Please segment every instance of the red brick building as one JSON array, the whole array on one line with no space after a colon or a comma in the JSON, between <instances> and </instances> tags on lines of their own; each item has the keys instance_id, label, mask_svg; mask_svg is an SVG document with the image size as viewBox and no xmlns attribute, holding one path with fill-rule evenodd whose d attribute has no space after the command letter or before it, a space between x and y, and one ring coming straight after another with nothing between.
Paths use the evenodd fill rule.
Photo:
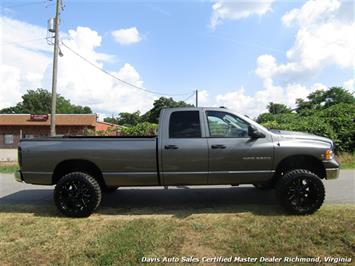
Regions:
<instances>
[{"instance_id":1,"label":"red brick building","mask_svg":"<svg viewBox=\"0 0 355 266\"><path fill-rule=\"evenodd\" d=\"M19 114L0 114L0 148L7 148L5 149L17 148L20 138L29 138L45 136L49 136L50 130L50 115L41 115ZM58 114L56 117L56 131L57 135L85 135L88 130L95 131L97 124L97 119L96 114Z\"/></svg>"}]
</instances>

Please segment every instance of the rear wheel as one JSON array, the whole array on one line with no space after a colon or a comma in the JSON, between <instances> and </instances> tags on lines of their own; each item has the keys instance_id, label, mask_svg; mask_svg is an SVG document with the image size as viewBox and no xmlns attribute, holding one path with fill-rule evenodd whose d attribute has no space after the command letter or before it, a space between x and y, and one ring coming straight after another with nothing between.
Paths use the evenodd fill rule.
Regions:
<instances>
[{"instance_id":1,"label":"rear wheel","mask_svg":"<svg viewBox=\"0 0 355 266\"><path fill-rule=\"evenodd\" d=\"M101 193L101 189L99 183L91 176L85 173L79 172L72 172L62 177L58 182L55 188L54 193L54 200L56 205L60 212L67 216L72 217L87 217L99 206L102 197Z\"/></svg>"},{"instance_id":2,"label":"rear wheel","mask_svg":"<svg viewBox=\"0 0 355 266\"><path fill-rule=\"evenodd\" d=\"M288 211L294 214L311 214L318 210L321 206L324 200L325 196L325 191L324 186L320 178L315 174L307 170L301 169L297 169L286 173L286 174L279 179L276 185L276 191L277 197L281 205Z\"/></svg>"}]
</instances>

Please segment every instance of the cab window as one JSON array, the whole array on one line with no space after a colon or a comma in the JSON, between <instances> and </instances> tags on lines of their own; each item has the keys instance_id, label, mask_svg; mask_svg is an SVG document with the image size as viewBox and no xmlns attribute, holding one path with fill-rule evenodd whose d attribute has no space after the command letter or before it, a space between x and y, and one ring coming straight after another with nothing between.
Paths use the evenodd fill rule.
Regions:
<instances>
[{"instance_id":1,"label":"cab window","mask_svg":"<svg viewBox=\"0 0 355 266\"><path fill-rule=\"evenodd\" d=\"M244 138L248 137L248 128L249 124L235 115L229 113L217 111L207 111L207 118L210 136L210 137L223 138Z\"/></svg>"},{"instance_id":2,"label":"cab window","mask_svg":"<svg viewBox=\"0 0 355 266\"><path fill-rule=\"evenodd\" d=\"M169 137L172 138L201 138L201 126L200 122L199 111L177 111L172 113L170 117L169 130Z\"/></svg>"}]
</instances>

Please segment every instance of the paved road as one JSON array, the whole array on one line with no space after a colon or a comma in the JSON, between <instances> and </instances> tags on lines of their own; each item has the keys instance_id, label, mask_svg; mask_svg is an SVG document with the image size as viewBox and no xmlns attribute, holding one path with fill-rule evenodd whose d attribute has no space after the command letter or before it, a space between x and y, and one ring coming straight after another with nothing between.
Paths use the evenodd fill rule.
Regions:
<instances>
[{"instance_id":1,"label":"paved road","mask_svg":"<svg viewBox=\"0 0 355 266\"><path fill-rule=\"evenodd\" d=\"M190 207L209 207L218 205L227 207L235 205L248 204L272 205L277 203L273 192L259 191L250 186L245 185L240 187L222 186L205 187L201 186L197 187L171 187L167 190L152 187L144 188L121 188L117 191L109 195L106 195L102 204L103 208L110 207L124 206L128 208L141 208L154 206L159 207L175 206L176 208L189 206ZM0 174L0 204L14 204L45 205L52 204L52 197L53 187L32 185L16 182L12 174ZM355 204L355 170L341 170L339 179L335 180L325 181L326 193L326 203L351 203Z\"/></svg>"}]
</instances>

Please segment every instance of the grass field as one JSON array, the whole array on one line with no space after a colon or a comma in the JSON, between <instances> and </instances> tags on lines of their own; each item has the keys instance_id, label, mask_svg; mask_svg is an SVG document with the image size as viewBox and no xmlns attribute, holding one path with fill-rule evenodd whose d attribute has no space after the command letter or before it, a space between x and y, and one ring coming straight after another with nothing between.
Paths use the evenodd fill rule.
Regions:
<instances>
[{"instance_id":1,"label":"grass field","mask_svg":"<svg viewBox=\"0 0 355 266\"><path fill-rule=\"evenodd\" d=\"M337 161L341 163L341 168L344 169L355 169L355 153L343 153L336 156Z\"/></svg>"},{"instance_id":2,"label":"grass field","mask_svg":"<svg viewBox=\"0 0 355 266\"><path fill-rule=\"evenodd\" d=\"M18 164L13 162L0 162L0 172L3 173L14 173L18 168Z\"/></svg>"},{"instance_id":3,"label":"grass field","mask_svg":"<svg viewBox=\"0 0 355 266\"><path fill-rule=\"evenodd\" d=\"M67 265L138 265L142 257L170 257L193 256L200 258L207 256L256 256L300 256L311 257L316 256L351 257L355 260L355 205L326 205L316 214L309 216L287 216L278 207L262 208L253 205L241 206L228 210L224 210L200 209L196 211L192 209L163 211L158 209L152 214L147 214L144 209L124 211L117 209L99 209L97 214L85 219L72 219L59 216L53 206L40 207L19 205L0 206L0 264L37 265L42 264Z\"/></svg>"}]
</instances>

